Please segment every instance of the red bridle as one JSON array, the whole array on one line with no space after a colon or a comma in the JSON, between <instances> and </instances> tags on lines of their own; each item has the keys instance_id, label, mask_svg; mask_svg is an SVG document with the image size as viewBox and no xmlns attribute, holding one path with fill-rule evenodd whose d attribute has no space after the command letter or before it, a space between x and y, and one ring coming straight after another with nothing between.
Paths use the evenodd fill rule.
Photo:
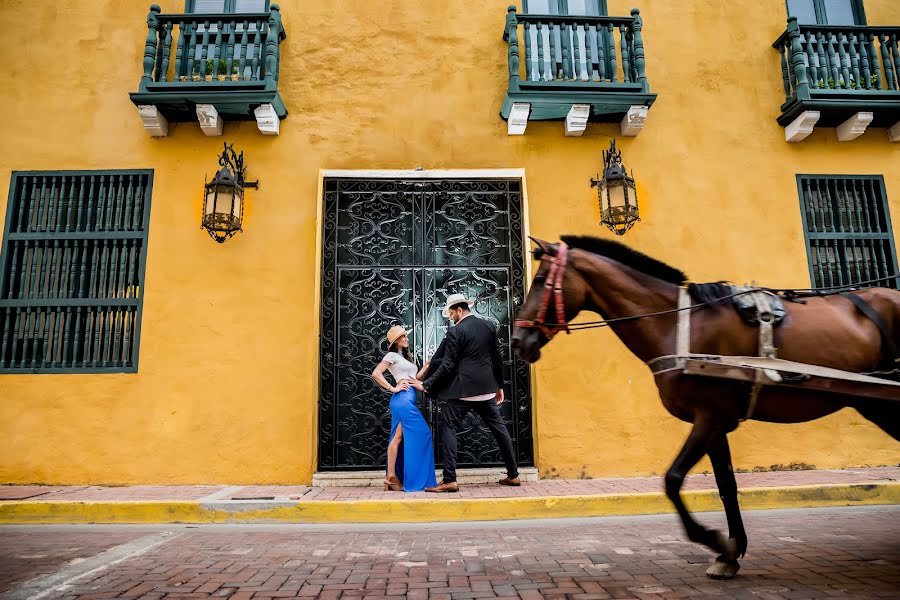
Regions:
<instances>
[{"instance_id":1,"label":"red bridle","mask_svg":"<svg viewBox=\"0 0 900 600\"><path fill-rule=\"evenodd\" d=\"M551 266L544 285L545 290L541 301L541 305L535 320L515 320L515 326L522 328L537 328L550 340L560 331L570 333L565 316L562 288L566 265L568 245L560 241L555 256L551 256L545 251L542 257L542 261L549 261ZM551 297L555 300L555 311L556 323L547 324L545 318L550 305Z\"/></svg>"}]
</instances>

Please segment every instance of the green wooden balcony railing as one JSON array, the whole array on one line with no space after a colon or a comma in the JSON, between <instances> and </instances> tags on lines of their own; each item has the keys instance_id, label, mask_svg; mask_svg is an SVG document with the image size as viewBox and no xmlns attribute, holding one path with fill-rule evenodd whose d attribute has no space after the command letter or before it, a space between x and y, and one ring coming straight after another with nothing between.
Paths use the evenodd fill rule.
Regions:
<instances>
[{"instance_id":1,"label":"green wooden balcony railing","mask_svg":"<svg viewBox=\"0 0 900 600\"><path fill-rule=\"evenodd\" d=\"M194 105L202 103L213 104L221 114L232 118L253 119L252 109L261 104L272 104L281 119L288 114L277 90L280 61L280 44L286 37L282 24L279 5L273 3L268 13L205 14L163 14L158 5L152 5L147 19L148 31L145 44L143 71L138 92L130 94L135 105L154 104L171 120L195 120Z\"/></svg>"},{"instance_id":2,"label":"green wooden balcony railing","mask_svg":"<svg viewBox=\"0 0 900 600\"><path fill-rule=\"evenodd\" d=\"M632 9L630 17L610 17L518 14L515 6L509 6L503 38L508 44L509 88L500 114L507 119L513 101L531 103L531 120L563 120L573 104L591 104L591 120L612 122L620 119L634 105L651 105L657 96L649 91L642 31L643 23L639 9Z\"/></svg>"},{"instance_id":3,"label":"green wooden balcony railing","mask_svg":"<svg viewBox=\"0 0 900 600\"><path fill-rule=\"evenodd\" d=\"M890 126L900 120L900 51L898 47L900 27L805 25L799 25L795 17L789 17L787 28L772 45L781 55L782 80L786 97L778 122L785 126L806 110L818 110L823 112L818 124L829 126L838 125L858 111L874 112L873 126L879 127Z\"/></svg>"}]
</instances>

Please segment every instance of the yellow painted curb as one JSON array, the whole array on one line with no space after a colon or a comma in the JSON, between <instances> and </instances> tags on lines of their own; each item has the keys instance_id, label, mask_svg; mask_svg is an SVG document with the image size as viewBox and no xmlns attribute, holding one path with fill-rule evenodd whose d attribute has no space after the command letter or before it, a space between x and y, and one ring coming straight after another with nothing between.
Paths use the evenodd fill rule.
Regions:
<instances>
[{"instance_id":1,"label":"yellow painted curb","mask_svg":"<svg viewBox=\"0 0 900 600\"><path fill-rule=\"evenodd\" d=\"M197 502L97 502L5 501L0 504L0 524L125 523L372 523L464 521L636 515L674 512L671 505L663 493L621 494L541 497L462 499L447 495L435 499L411 500L301 501L291 506L261 507L234 502L234 510L202 505ZM740 504L744 510L761 509L900 504L900 482L859 483L746 489L740 492ZM722 507L716 490L684 492L685 502L691 511L721 511Z\"/></svg>"}]
</instances>

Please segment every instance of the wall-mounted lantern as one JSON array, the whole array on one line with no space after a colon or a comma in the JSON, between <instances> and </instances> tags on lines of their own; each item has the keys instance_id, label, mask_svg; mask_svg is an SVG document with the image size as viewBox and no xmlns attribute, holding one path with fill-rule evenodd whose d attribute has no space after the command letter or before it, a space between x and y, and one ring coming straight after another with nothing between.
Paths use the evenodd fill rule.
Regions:
<instances>
[{"instance_id":1,"label":"wall-mounted lantern","mask_svg":"<svg viewBox=\"0 0 900 600\"><path fill-rule=\"evenodd\" d=\"M617 150L613 138L609 150L603 152L603 176L599 180L591 179L591 187L598 187L598 195L601 216L600 223L605 225L617 235L623 235L640 219L638 209L635 182L632 176L628 175L622 163L621 151Z\"/></svg>"},{"instance_id":2,"label":"wall-mounted lantern","mask_svg":"<svg viewBox=\"0 0 900 600\"><path fill-rule=\"evenodd\" d=\"M244 188L258 188L258 181L244 181L245 168L243 160L243 151L238 156L233 149L233 145L225 144L218 161L221 168L211 181L205 182L203 213L201 225L217 243L223 243L242 230L244 207Z\"/></svg>"}]
</instances>

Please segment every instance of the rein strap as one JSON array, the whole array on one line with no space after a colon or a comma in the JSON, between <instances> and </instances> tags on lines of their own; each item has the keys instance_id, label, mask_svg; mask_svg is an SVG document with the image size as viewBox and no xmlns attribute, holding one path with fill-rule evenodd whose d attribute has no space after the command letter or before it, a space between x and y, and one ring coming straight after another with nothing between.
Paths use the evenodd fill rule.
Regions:
<instances>
[{"instance_id":1,"label":"rein strap","mask_svg":"<svg viewBox=\"0 0 900 600\"><path fill-rule=\"evenodd\" d=\"M555 257L545 253L542 257L542 261L549 261L551 266L544 285L545 290L538 313L533 321L529 320L516 320L514 326L524 328L537 328L550 340L560 331L570 332L566 321L563 294L563 282L566 269L568 246L562 241L558 246ZM549 307L553 298L556 323L549 324L545 321Z\"/></svg>"}]
</instances>

